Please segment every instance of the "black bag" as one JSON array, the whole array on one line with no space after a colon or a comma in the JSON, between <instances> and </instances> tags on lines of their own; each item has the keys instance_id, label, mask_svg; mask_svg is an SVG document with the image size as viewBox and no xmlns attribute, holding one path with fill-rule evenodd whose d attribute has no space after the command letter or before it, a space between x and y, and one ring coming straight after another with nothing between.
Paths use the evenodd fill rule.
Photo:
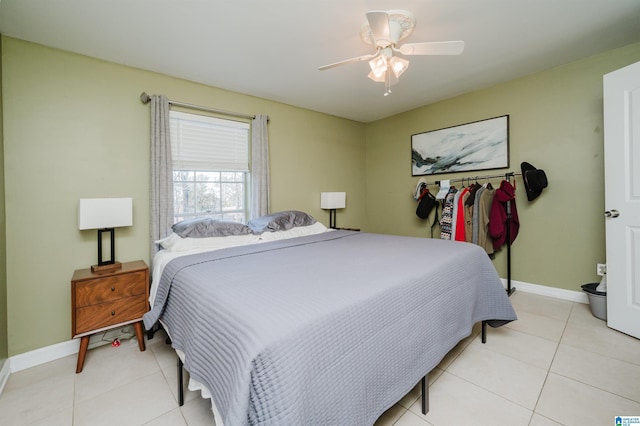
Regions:
<instances>
[{"instance_id":1,"label":"black bag","mask_svg":"<svg viewBox=\"0 0 640 426\"><path fill-rule=\"evenodd\" d=\"M438 204L438 203L434 195L430 193L428 189L424 189L420 196L418 205L416 210L416 214L419 218L423 219L427 219L430 213Z\"/></svg>"},{"instance_id":2,"label":"black bag","mask_svg":"<svg viewBox=\"0 0 640 426\"><path fill-rule=\"evenodd\" d=\"M434 220L430 228L431 236L433 239L433 229L436 224L439 224L439 222L437 210L438 202L433 194L432 195L426 187L422 192L419 198L419 202L416 210L416 214L419 218L423 219L427 219L434 208L436 210Z\"/></svg>"}]
</instances>

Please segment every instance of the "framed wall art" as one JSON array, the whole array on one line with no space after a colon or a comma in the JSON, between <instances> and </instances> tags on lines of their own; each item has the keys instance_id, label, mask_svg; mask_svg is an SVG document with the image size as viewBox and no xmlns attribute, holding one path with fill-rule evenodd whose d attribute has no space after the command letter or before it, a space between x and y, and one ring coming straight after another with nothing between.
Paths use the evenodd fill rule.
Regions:
<instances>
[{"instance_id":1,"label":"framed wall art","mask_svg":"<svg viewBox=\"0 0 640 426\"><path fill-rule=\"evenodd\" d=\"M502 116L426 132L412 135L411 139L412 155L412 176L418 176L445 173L464 172L505 168L509 168L509 115Z\"/></svg>"}]
</instances>

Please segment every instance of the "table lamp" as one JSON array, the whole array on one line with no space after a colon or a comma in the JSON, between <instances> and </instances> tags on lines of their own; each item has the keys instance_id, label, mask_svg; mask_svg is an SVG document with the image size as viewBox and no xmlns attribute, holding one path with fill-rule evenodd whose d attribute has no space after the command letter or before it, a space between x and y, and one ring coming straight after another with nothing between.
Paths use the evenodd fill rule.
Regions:
<instances>
[{"instance_id":1,"label":"table lamp","mask_svg":"<svg viewBox=\"0 0 640 426\"><path fill-rule=\"evenodd\" d=\"M121 263L115 261L115 227L121 227L132 226L132 198L92 198L88 199L80 199L78 209L78 227L80 230L97 229L98 233L98 261L97 265L92 265L91 270L97 273L111 271L121 268ZM103 239L103 233L110 233L110 258L105 260L103 257L103 251L102 247Z\"/></svg>"},{"instance_id":2,"label":"table lamp","mask_svg":"<svg viewBox=\"0 0 640 426\"><path fill-rule=\"evenodd\" d=\"M336 209L340 209L345 208L346 204L346 192L321 192L321 209L329 209L330 219L330 228L336 229Z\"/></svg>"}]
</instances>

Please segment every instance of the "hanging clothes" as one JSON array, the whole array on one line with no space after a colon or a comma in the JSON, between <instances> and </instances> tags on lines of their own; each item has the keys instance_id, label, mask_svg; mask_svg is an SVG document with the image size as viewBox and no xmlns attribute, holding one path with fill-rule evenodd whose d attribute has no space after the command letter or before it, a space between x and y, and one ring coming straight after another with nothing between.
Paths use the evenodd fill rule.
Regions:
<instances>
[{"instance_id":1,"label":"hanging clothes","mask_svg":"<svg viewBox=\"0 0 640 426\"><path fill-rule=\"evenodd\" d=\"M457 191L454 195L452 210L452 221L451 236L451 240L455 240L456 235L457 223L458 211L459 199L462 193L462 192L465 188L463 187L461 190Z\"/></svg>"},{"instance_id":2,"label":"hanging clothes","mask_svg":"<svg viewBox=\"0 0 640 426\"><path fill-rule=\"evenodd\" d=\"M486 188L484 186L480 186L475 192L473 212L472 223L472 235L471 242L474 244L478 244L479 224L479 220L480 210L479 212L480 205L480 201L482 194Z\"/></svg>"},{"instance_id":3,"label":"hanging clothes","mask_svg":"<svg viewBox=\"0 0 640 426\"><path fill-rule=\"evenodd\" d=\"M478 191L482 186L477 183L473 183L469 188L469 192L464 201L464 210L465 232L465 237L464 241L468 242L472 242L473 240L474 220L473 222L475 199Z\"/></svg>"},{"instance_id":4,"label":"hanging clothes","mask_svg":"<svg viewBox=\"0 0 640 426\"><path fill-rule=\"evenodd\" d=\"M465 202L469 194L470 188L463 188L460 192L460 196L458 200L456 215L456 219L455 238L456 241L466 241L465 234L466 225L465 216Z\"/></svg>"},{"instance_id":5,"label":"hanging clothes","mask_svg":"<svg viewBox=\"0 0 640 426\"><path fill-rule=\"evenodd\" d=\"M441 234L440 238L444 240L451 240L452 220L454 197L457 192L456 188L452 186L449 190L445 197L443 205L443 209L441 219Z\"/></svg>"},{"instance_id":6,"label":"hanging clothes","mask_svg":"<svg viewBox=\"0 0 640 426\"><path fill-rule=\"evenodd\" d=\"M465 205L469 207L474 205L475 201L475 198L478 191L482 186L476 182L476 183L472 184L470 187L469 197L467 199L465 203Z\"/></svg>"},{"instance_id":7,"label":"hanging clothes","mask_svg":"<svg viewBox=\"0 0 640 426\"><path fill-rule=\"evenodd\" d=\"M484 248L487 254L491 255L494 253L493 240L489 233L489 229L490 213L493 201L496 191L489 183L483 190L476 195L477 206L474 210L474 212L477 216L477 225L475 229L477 230L477 239L473 242Z\"/></svg>"},{"instance_id":8,"label":"hanging clothes","mask_svg":"<svg viewBox=\"0 0 640 426\"><path fill-rule=\"evenodd\" d=\"M507 242L507 203L510 204L511 219L510 236L510 244L514 241L517 236L519 228L519 220L515 200L515 188L508 181L503 180L495 193L491 206L488 229L489 234L493 240L493 246L494 250L498 250L503 245Z\"/></svg>"},{"instance_id":9,"label":"hanging clothes","mask_svg":"<svg viewBox=\"0 0 640 426\"><path fill-rule=\"evenodd\" d=\"M442 203L442 216L440 219L440 240L451 240L451 223L453 211L453 198L458 191L455 186L451 186Z\"/></svg>"}]
</instances>

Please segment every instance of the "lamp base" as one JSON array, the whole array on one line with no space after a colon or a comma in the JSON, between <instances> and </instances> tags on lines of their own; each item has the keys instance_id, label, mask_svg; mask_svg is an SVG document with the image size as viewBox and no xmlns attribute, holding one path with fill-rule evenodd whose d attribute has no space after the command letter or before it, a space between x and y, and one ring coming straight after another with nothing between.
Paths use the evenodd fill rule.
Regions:
<instances>
[{"instance_id":1,"label":"lamp base","mask_svg":"<svg viewBox=\"0 0 640 426\"><path fill-rule=\"evenodd\" d=\"M329 209L329 214L330 218L329 223L329 228L334 229L336 229L336 209Z\"/></svg>"},{"instance_id":2,"label":"lamp base","mask_svg":"<svg viewBox=\"0 0 640 426\"><path fill-rule=\"evenodd\" d=\"M90 270L94 273L101 273L112 272L116 270L118 270L122 268L122 266L121 262L114 262L114 263L102 265L92 265Z\"/></svg>"}]
</instances>

